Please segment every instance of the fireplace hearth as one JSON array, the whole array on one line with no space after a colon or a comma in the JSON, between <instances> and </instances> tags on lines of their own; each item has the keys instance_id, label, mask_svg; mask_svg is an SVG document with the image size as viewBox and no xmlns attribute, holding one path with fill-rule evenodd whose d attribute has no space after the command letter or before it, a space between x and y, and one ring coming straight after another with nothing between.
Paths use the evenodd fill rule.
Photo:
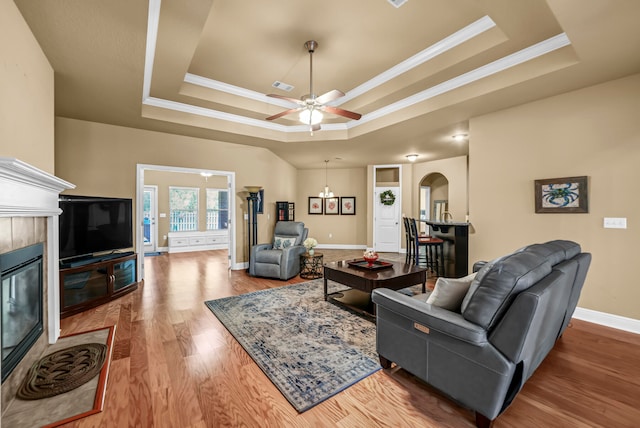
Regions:
<instances>
[{"instance_id":1,"label":"fireplace hearth","mask_svg":"<svg viewBox=\"0 0 640 428\"><path fill-rule=\"evenodd\" d=\"M1 338L2 360L2 383L6 380L9 375L43 333L43 245L40 243L6 253L0 255L0 278L1 288L0 293L2 334Z\"/></svg>"}]
</instances>

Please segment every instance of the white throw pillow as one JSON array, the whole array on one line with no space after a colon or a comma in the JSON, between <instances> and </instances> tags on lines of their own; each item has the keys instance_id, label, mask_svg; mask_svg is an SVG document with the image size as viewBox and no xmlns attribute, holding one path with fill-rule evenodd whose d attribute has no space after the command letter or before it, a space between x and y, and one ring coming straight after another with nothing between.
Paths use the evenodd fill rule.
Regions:
<instances>
[{"instance_id":1,"label":"white throw pillow","mask_svg":"<svg viewBox=\"0 0 640 428\"><path fill-rule=\"evenodd\" d=\"M426 303L449 310L459 312L461 307L462 302L472 282L476 275L476 273L460 278L449 278L439 277L436 282L434 289L427 300Z\"/></svg>"},{"instance_id":2,"label":"white throw pillow","mask_svg":"<svg viewBox=\"0 0 640 428\"><path fill-rule=\"evenodd\" d=\"M289 247L294 245L296 241L297 238L293 237L289 237L277 236L277 234L274 238L273 249L281 249Z\"/></svg>"}]
</instances>

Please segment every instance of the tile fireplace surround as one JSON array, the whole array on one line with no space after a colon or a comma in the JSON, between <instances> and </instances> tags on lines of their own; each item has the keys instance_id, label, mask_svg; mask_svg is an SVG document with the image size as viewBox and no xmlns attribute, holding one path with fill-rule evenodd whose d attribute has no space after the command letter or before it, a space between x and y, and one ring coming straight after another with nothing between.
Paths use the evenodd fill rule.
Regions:
<instances>
[{"instance_id":1,"label":"tile fireplace surround","mask_svg":"<svg viewBox=\"0 0 640 428\"><path fill-rule=\"evenodd\" d=\"M56 342L59 336L60 328L58 261L58 196L63 190L74 189L74 185L21 161L14 158L0 157L0 254L29 246L40 242L44 243L43 268L43 322L44 332L2 385L1 408L3 413L12 399L26 371L41 355L47 344Z\"/></svg>"}]
</instances>

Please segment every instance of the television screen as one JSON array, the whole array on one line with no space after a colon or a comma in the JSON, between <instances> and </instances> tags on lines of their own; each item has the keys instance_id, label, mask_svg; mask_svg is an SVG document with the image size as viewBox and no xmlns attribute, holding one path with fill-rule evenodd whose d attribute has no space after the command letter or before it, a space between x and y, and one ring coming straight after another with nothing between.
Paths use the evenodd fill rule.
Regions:
<instances>
[{"instance_id":1,"label":"television screen","mask_svg":"<svg viewBox=\"0 0 640 428\"><path fill-rule=\"evenodd\" d=\"M132 199L72 196L59 198L59 206L62 212L59 218L59 257L62 259L133 247L132 218Z\"/></svg>"}]
</instances>

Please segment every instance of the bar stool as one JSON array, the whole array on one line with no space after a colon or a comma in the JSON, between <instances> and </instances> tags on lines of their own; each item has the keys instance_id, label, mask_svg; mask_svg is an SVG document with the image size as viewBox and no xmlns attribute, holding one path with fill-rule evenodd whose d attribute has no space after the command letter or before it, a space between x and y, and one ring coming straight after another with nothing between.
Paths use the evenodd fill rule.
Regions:
<instances>
[{"instance_id":1,"label":"bar stool","mask_svg":"<svg viewBox=\"0 0 640 428\"><path fill-rule=\"evenodd\" d=\"M405 264L414 263L414 247L413 240L411 232L411 229L408 218L403 216L403 221L405 233L405 247L406 251Z\"/></svg>"},{"instance_id":2,"label":"bar stool","mask_svg":"<svg viewBox=\"0 0 640 428\"><path fill-rule=\"evenodd\" d=\"M444 240L431 236L420 236L418 233L416 220L412 218L409 221L410 228L413 241L414 255L414 263L419 266L421 261L423 261L428 270L435 273L438 276L445 276L444 253ZM420 248L424 248L424 258L421 257Z\"/></svg>"}]
</instances>

